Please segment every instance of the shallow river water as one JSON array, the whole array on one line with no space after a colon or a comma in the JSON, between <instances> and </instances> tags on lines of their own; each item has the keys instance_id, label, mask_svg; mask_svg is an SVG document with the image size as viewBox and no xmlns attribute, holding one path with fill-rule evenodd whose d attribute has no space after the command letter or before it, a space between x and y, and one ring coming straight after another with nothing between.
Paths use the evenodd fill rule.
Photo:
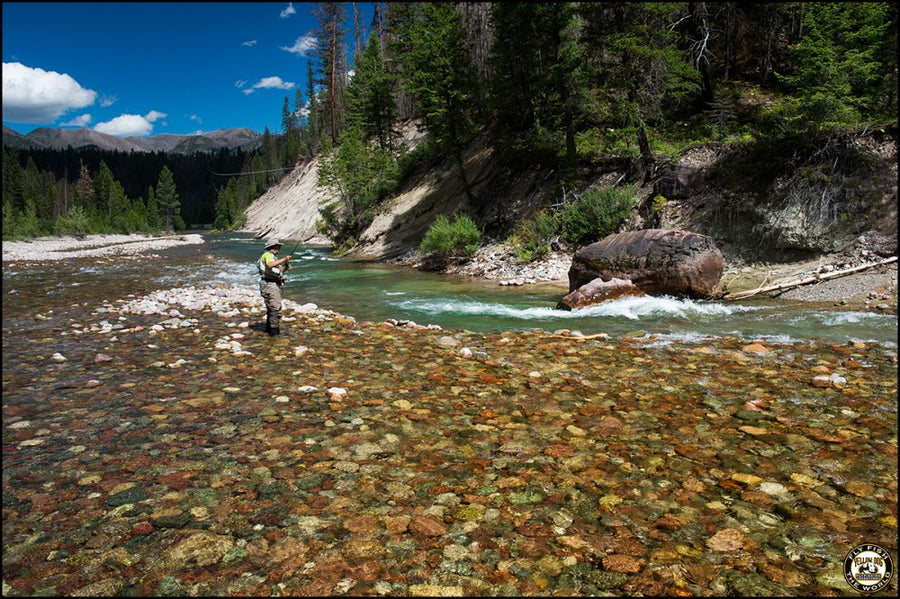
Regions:
<instances>
[{"instance_id":1,"label":"shallow river water","mask_svg":"<svg viewBox=\"0 0 900 599\"><path fill-rule=\"evenodd\" d=\"M514 288L433 276L403 268L336 261L323 248L299 247L284 297L321 308L287 309L281 338L268 338L260 329L262 315L252 267L260 242L239 236L209 236L206 244L131 258L61 261L40 272L3 266L3 595L409 595L859 596L843 574L845 556L858 544L876 544L897 560L897 317L825 312L810 314L787 304L728 305L660 299L621 305L609 313L557 314L558 288ZM876 594L897 595L895 577ZM184 298L217 296L215 307ZM394 327L385 318L418 322Z\"/></svg>"},{"instance_id":2,"label":"shallow river water","mask_svg":"<svg viewBox=\"0 0 900 599\"><path fill-rule=\"evenodd\" d=\"M837 311L798 302L754 299L743 302L696 301L669 297L628 298L577 311L558 310L555 305L567 291L565 283L522 286L499 286L498 281L441 275L377 262L344 261L332 256L328 248L316 246L287 247L284 252L293 250L293 266L283 295L300 303L310 302L360 319L378 321L390 318L411 320L421 324L436 324L445 328L478 331L496 331L538 328L546 330L573 329L588 334L604 332L614 336L652 334L675 338L733 335L786 342L811 339L875 341L897 345L897 314ZM240 286L255 280L254 262L260 251L260 242L245 235L209 235L205 251L214 259L197 265L199 279ZM183 274L157 274L165 282L177 283Z\"/></svg>"}]
</instances>

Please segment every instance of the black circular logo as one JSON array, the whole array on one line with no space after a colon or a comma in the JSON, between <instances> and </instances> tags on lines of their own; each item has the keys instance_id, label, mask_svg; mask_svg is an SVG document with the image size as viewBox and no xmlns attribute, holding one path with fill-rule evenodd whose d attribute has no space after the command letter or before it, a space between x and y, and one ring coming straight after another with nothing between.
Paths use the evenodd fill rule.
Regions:
<instances>
[{"instance_id":1,"label":"black circular logo","mask_svg":"<svg viewBox=\"0 0 900 599\"><path fill-rule=\"evenodd\" d=\"M893 560L889 553L879 546L872 544L862 544L853 548L844 559L844 576L850 586L859 592L870 593L879 591L889 583L893 575Z\"/></svg>"}]
</instances>

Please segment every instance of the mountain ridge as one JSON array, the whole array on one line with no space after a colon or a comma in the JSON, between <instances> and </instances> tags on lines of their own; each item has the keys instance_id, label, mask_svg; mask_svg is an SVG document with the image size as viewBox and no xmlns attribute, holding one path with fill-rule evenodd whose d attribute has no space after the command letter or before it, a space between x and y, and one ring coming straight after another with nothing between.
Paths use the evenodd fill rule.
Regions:
<instances>
[{"instance_id":1,"label":"mountain ridge","mask_svg":"<svg viewBox=\"0 0 900 599\"><path fill-rule=\"evenodd\" d=\"M247 128L222 129L200 134L175 135L166 133L148 137L117 137L85 128L75 129L62 129L43 127L35 129L25 136L3 124L3 145L21 149L56 149L63 150L70 146L74 149L94 147L103 150L127 152L159 152L172 153L215 152L225 149L231 150L240 149L247 151L258 149L262 143L262 135Z\"/></svg>"}]
</instances>

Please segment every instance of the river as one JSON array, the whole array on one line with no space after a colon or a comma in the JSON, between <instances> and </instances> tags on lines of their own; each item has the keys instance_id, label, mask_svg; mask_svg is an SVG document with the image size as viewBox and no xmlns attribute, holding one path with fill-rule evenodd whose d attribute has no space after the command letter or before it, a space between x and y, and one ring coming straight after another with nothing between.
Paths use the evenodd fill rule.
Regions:
<instances>
[{"instance_id":1,"label":"river","mask_svg":"<svg viewBox=\"0 0 900 599\"><path fill-rule=\"evenodd\" d=\"M558 310L555 306L568 289L557 284L499 286L498 281L443 275L377 262L348 261L333 257L327 247L301 246L295 250L289 279L284 289L284 296L300 303L309 302L361 319L379 321L389 318L480 332L537 328L550 331L561 329L578 330L585 334L606 333L616 337L654 335L665 339L728 336L784 342L817 339L833 341L872 341L897 346L897 314L830 310L799 302L753 299L742 302L701 301L670 297L626 298L575 311ZM216 262L198 270L202 278L239 285L255 280L254 262L260 251L260 242L247 236L209 235L209 252L218 257ZM283 251L293 250L291 243Z\"/></svg>"},{"instance_id":2,"label":"river","mask_svg":"<svg viewBox=\"0 0 900 599\"><path fill-rule=\"evenodd\" d=\"M897 316L831 312L775 302L717 303L660 298L610 303L601 311L570 313L554 310L560 287L513 287L418 272L409 268L336 259L321 247L298 247L284 296L296 303L315 302L323 311L287 312L280 338L264 335L257 305L219 312L178 305L149 315L122 308L164 289L181 299L201 287L254 289L260 242L247 236L206 235L207 243L144 255L68 260L26 268L20 263L3 271L3 596L457 596L610 595L643 596L818 596L853 593L841 568L854 547L876 545L897 556ZM385 324L387 318L439 325L447 330ZM546 331L606 332L610 337L580 338ZM896 581L881 593L896 596Z\"/></svg>"},{"instance_id":3,"label":"river","mask_svg":"<svg viewBox=\"0 0 900 599\"><path fill-rule=\"evenodd\" d=\"M289 244L282 251L293 251L292 267L282 295L298 304L310 303L362 320L379 322L390 318L454 330L481 332L539 329L548 331L573 330L587 335L605 333L613 337L653 337L663 342L674 340L687 341L712 337L728 337L784 343L818 340L832 342L863 341L897 347L898 325L897 314L841 310L801 302L754 298L737 302L707 301L665 296L630 297L570 312L555 307L567 290L563 283L542 283L519 286L500 286L498 281L431 273L407 267L372 261L350 261L333 256L329 247ZM153 290L187 286L230 286L257 288L255 264L262 242L247 234L205 234L205 244L168 249L164 258L111 260L73 259L43 267L38 275L27 269L3 270L3 301L11 305L57 308L80 301L115 299Z\"/></svg>"}]
</instances>

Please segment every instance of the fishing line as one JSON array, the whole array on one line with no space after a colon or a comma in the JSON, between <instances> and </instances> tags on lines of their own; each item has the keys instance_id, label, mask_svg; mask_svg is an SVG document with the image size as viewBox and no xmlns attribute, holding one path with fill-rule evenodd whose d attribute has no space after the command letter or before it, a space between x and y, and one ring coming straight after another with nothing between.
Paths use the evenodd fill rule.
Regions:
<instances>
[{"instance_id":1,"label":"fishing line","mask_svg":"<svg viewBox=\"0 0 900 599\"><path fill-rule=\"evenodd\" d=\"M282 171L286 170L290 170L294 167L283 167L277 169L254 171L245 172L229 173L219 173L215 172L208 168L208 172L214 175L223 176L236 176L245 175L266 173Z\"/></svg>"}]
</instances>

